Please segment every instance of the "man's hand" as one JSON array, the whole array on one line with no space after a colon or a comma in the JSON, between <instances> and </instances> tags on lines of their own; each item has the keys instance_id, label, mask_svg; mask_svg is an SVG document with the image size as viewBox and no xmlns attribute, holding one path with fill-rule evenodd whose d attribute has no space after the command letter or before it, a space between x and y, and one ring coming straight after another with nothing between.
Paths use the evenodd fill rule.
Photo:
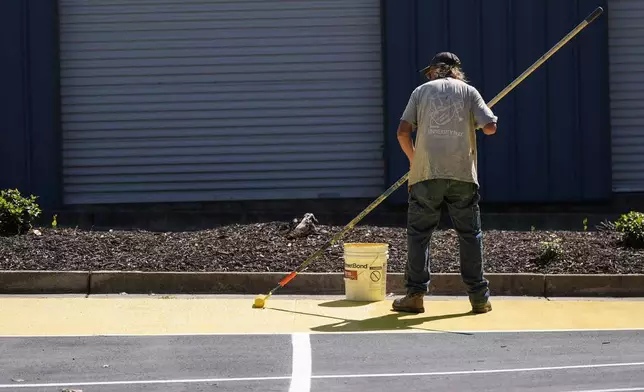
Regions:
<instances>
[{"instance_id":1,"label":"man's hand","mask_svg":"<svg viewBox=\"0 0 644 392\"><path fill-rule=\"evenodd\" d=\"M401 147L408 159L410 164L410 169L412 164L414 155L414 149L412 137L413 128L411 124L405 121L401 121L398 128L397 133L397 138Z\"/></svg>"},{"instance_id":2,"label":"man's hand","mask_svg":"<svg viewBox=\"0 0 644 392\"><path fill-rule=\"evenodd\" d=\"M489 123L485 125L482 130L483 131L485 135L491 135L495 134L497 130L497 126L496 123Z\"/></svg>"}]
</instances>

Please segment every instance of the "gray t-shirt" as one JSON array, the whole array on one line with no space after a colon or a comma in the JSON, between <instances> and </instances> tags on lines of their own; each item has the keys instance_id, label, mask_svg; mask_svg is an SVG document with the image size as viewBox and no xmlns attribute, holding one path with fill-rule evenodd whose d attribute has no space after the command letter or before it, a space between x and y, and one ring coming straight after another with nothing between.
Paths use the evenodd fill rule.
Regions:
<instances>
[{"instance_id":1,"label":"gray t-shirt","mask_svg":"<svg viewBox=\"0 0 644 392\"><path fill-rule=\"evenodd\" d=\"M497 122L497 118L483 100L479 92L473 87L457 79L444 78L428 82L416 88L412 93L401 119L411 124L417 131L414 156L408 181L409 186L421 181L433 179L451 179L478 184L476 130L492 122Z\"/></svg>"}]
</instances>

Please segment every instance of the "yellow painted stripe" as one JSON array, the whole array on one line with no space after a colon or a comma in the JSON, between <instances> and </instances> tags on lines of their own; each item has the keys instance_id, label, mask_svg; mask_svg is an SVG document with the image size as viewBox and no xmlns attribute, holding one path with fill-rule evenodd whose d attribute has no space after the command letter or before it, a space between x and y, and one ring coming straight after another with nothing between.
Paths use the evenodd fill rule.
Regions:
<instances>
[{"instance_id":1,"label":"yellow painted stripe","mask_svg":"<svg viewBox=\"0 0 644 392\"><path fill-rule=\"evenodd\" d=\"M0 299L0 336L41 336L113 334L140 335L157 335L161 334L292 333L300 332L319 333L380 331L385 332L513 331L527 330L644 329L644 301L614 300L583 301L530 299L498 299L492 302L494 309L491 313L471 316L468 300L446 300L431 298L426 301L426 314L414 315L391 312L391 300L367 304L352 303L341 300L302 300L274 297L267 302L265 309L252 309L253 299L203 298L186 298L164 299L159 297L75 298L35 298L9 297Z\"/></svg>"}]
</instances>

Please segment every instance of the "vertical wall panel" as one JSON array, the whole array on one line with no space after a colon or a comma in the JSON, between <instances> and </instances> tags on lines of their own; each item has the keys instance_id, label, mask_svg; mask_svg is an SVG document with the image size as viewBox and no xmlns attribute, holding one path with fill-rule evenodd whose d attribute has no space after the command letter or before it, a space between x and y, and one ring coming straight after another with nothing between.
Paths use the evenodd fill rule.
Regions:
<instances>
[{"instance_id":1,"label":"vertical wall panel","mask_svg":"<svg viewBox=\"0 0 644 392\"><path fill-rule=\"evenodd\" d=\"M0 4L0 52L2 56L0 63L0 115L2 121L0 128L0 188L18 188L22 193L33 194L39 197L39 203L45 210L55 208L59 201L59 166L57 157L59 152L57 109L57 34L56 1L18 0L2 0Z\"/></svg>"},{"instance_id":2,"label":"vertical wall panel","mask_svg":"<svg viewBox=\"0 0 644 392\"><path fill-rule=\"evenodd\" d=\"M577 129L578 139L582 147L581 152L581 196L585 199L601 199L612 192L610 109L608 75L608 16L606 12L598 19L581 34L577 43L579 50L578 64L579 112L579 125ZM578 19L586 17L587 13L598 5L602 5L606 11L608 5L592 0L579 0Z\"/></svg>"},{"instance_id":3,"label":"vertical wall panel","mask_svg":"<svg viewBox=\"0 0 644 392\"><path fill-rule=\"evenodd\" d=\"M387 178L391 183L395 182L409 170L408 162L397 141L396 130L402 113L408 101L413 86L419 83L416 65L416 49L415 42L417 35L414 20L416 1L401 1L382 0L381 6L383 18L383 28L385 33L384 46L384 54L385 108L385 128L387 156ZM407 200L407 191L403 186L391 195L387 200L400 203ZM434 12L423 10L427 15L428 19L435 18ZM423 26L433 25L431 23L427 23Z\"/></svg>"},{"instance_id":4,"label":"vertical wall panel","mask_svg":"<svg viewBox=\"0 0 644 392\"><path fill-rule=\"evenodd\" d=\"M26 4L18 0L11 1L0 1L0 52L2 56L0 63L0 116L2 122L0 128L0 189L13 188L24 189L28 187L25 160L25 98L26 92L24 88L24 39L26 27Z\"/></svg>"},{"instance_id":5,"label":"vertical wall panel","mask_svg":"<svg viewBox=\"0 0 644 392\"><path fill-rule=\"evenodd\" d=\"M486 28L480 40L484 48L481 58L481 74L485 76L483 85L477 86L485 101L489 102L497 94L503 90L516 73L513 58L508 56L514 49L513 20L510 16L512 12L512 4L504 0L485 1L485 6L481 8L483 26L495 26L499 28ZM482 191L484 197L487 197L487 189L493 189L500 193L507 195L508 199L513 200L516 194L515 165L515 147L516 133L511 131L516 127L515 114L516 97L512 94L505 97L492 108L499 117L501 130L495 135L491 137L478 137L479 145L479 174L480 182L486 186ZM500 56L508 59L508 61L499 61Z\"/></svg>"},{"instance_id":6,"label":"vertical wall panel","mask_svg":"<svg viewBox=\"0 0 644 392\"><path fill-rule=\"evenodd\" d=\"M548 179L549 151L547 147L547 111L546 69L540 67L510 93L516 95L516 110L518 114L515 127L506 129L499 123L500 131L513 132L517 135L515 148L517 152L515 163L517 187L516 201L538 201L547 200L549 195ZM544 16L545 10L542 0L526 0L519 3L515 2L514 14L515 22L515 43L516 69L517 75L525 70L547 51L547 46L545 42L545 28L547 21Z\"/></svg>"},{"instance_id":7,"label":"vertical wall panel","mask_svg":"<svg viewBox=\"0 0 644 392\"><path fill-rule=\"evenodd\" d=\"M479 176L483 200L489 202L570 202L610 198L610 145L606 142L608 104L607 100L606 15L598 19L499 102L493 109L499 117L499 132L493 138L478 134L479 156ZM422 68L437 51L454 51L463 60L465 72L487 102L524 71L598 6L605 6L605 1L486 0L484 7L482 0L417 0L404 2L406 10L416 9L416 13L400 12L386 16L386 68L395 67L399 72L387 72L385 81L388 91L395 85L396 95L388 94L387 116L397 120L388 122L388 132L394 131L398 118L412 90L424 81L420 79L412 83L403 70ZM389 181L393 182L408 169L396 143L389 143ZM405 56L393 55L389 50L412 40L408 28L417 25L416 48L405 46ZM385 5L390 11L400 4L392 0L386 0ZM414 58L418 61L410 67L399 63Z\"/></svg>"},{"instance_id":8,"label":"vertical wall panel","mask_svg":"<svg viewBox=\"0 0 644 392\"><path fill-rule=\"evenodd\" d=\"M480 68L481 64L481 54L485 48L481 46L480 5L480 0L451 0L449 3L450 10L448 19L449 23L449 27L448 31L450 36L448 48L442 49L451 51L457 54L467 69L467 74L468 78L474 86L480 87L484 82ZM433 57L434 53L428 53L427 62ZM432 38L426 37L425 41ZM468 12L463 12L463 10L468 10Z\"/></svg>"},{"instance_id":9,"label":"vertical wall panel","mask_svg":"<svg viewBox=\"0 0 644 392\"><path fill-rule=\"evenodd\" d=\"M54 207L59 206L62 199L60 152L61 145L60 138L58 68L58 52L57 48L58 34L57 1L43 1L31 0L28 17L29 25L29 42L28 40L30 110L29 127L30 163L29 167L31 183L31 191L41 197L40 202L47 207Z\"/></svg>"},{"instance_id":10,"label":"vertical wall panel","mask_svg":"<svg viewBox=\"0 0 644 392\"><path fill-rule=\"evenodd\" d=\"M547 127L542 131L548 134L548 146L550 153L549 187L558 187L558 192L564 197L573 199L581 197L581 189L578 185L580 180L582 161L579 153L578 110L579 106L578 95L578 40L567 43L566 50L561 50L543 67L547 70L548 106L548 120ZM556 0L548 0L547 5L548 20L547 33L547 43L554 43L561 39L562 34L566 34L572 25L579 23L576 8L574 2L563 2Z\"/></svg>"}]
</instances>

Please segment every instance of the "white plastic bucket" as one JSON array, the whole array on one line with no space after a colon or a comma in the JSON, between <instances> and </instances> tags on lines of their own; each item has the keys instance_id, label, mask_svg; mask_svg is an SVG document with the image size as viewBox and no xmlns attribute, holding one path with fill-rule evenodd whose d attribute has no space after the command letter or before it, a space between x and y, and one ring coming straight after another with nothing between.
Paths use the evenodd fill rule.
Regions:
<instances>
[{"instance_id":1,"label":"white plastic bucket","mask_svg":"<svg viewBox=\"0 0 644 392\"><path fill-rule=\"evenodd\" d=\"M344 271L345 293L346 299L351 301L372 302L384 300L386 295L386 276L388 256L388 244L382 243L344 243Z\"/></svg>"}]
</instances>

